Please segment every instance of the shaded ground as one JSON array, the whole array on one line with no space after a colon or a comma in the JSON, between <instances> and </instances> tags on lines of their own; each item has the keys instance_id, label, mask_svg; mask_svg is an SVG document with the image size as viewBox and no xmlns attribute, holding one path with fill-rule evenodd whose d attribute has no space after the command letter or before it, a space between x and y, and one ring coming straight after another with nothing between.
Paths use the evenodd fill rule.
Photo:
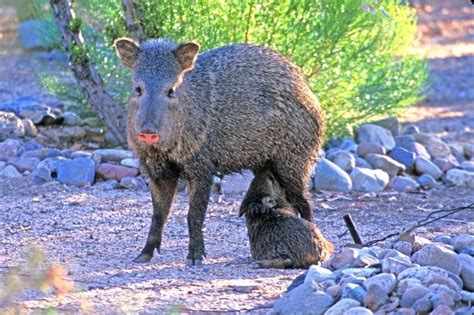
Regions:
<instances>
[{"instance_id":1,"label":"shaded ground","mask_svg":"<svg viewBox=\"0 0 474 315\"><path fill-rule=\"evenodd\" d=\"M33 244L44 249L51 261L59 261L69 272L68 276L76 281L78 292L59 298L42 296L30 291L16 306L30 310L52 307L69 312L80 310L111 311L142 310L152 312L173 310L173 305L180 305L189 310L234 312L239 311L264 312L301 270L269 270L255 269L249 258L249 249L244 221L236 216L241 197L227 197L222 204L211 203L206 220L207 265L205 269L185 268L183 264L187 249L186 196L180 194L173 206L171 218L166 228L161 254L156 256L150 264L140 265L131 263L145 241L151 213L151 200L148 192L123 191L104 191L91 188L69 188L56 184L32 188L26 179L6 181L0 178L0 273L22 262L28 245ZM420 49L426 52L429 59L433 82L428 101L408 111L405 121L414 122L424 130L438 133L449 139L474 142L474 89L473 8L467 0L445 1L414 1L420 15ZM420 194L402 194L386 193L375 195L353 194L345 195L319 194L313 195L316 221L326 236L338 246L351 242L342 219L343 214L350 213L357 224L364 241L378 238L426 216L430 210L454 207L474 202L474 192L460 188L443 187ZM30 95L43 99L50 97L39 86L34 70L37 54L28 54L17 49L15 35L11 30L0 29L0 102L8 101L16 97ZM474 212L459 213L419 231L422 235L429 236L438 233L474 233ZM44 64L53 67L54 61L42 60ZM242 292L252 286L256 287L249 293ZM12 16L0 13L1 20Z\"/></svg>"}]
</instances>

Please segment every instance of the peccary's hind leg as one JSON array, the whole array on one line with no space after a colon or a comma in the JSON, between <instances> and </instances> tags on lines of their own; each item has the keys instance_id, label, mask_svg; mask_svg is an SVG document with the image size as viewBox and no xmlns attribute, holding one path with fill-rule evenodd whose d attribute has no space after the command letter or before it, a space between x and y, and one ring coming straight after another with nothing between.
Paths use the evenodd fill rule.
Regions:
<instances>
[{"instance_id":1,"label":"peccary's hind leg","mask_svg":"<svg viewBox=\"0 0 474 315\"><path fill-rule=\"evenodd\" d=\"M211 176L207 180L193 180L189 181L189 210L187 220L188 218L189 238L189 248L186 265L189 266L200 266L205 255L205 247L202 229L208 204L212 183Z\"/></svg>"},{"instance_id":2,"label":"peccary's hind leg","mask_svg":"<svg viewBox=\"0 0 474 315\"><path fill-rule=\"evenodd\" d=\"M291 259L287 258L286 259L282 258L278 258L274 259L268 260L263 260L257 261L257 265L258 264L260 268L272 268L279 269L292 268L294 264L294 263Z\"/></svg>"},{"instance_id":3,"label":"peccary's hind leg","mask_svg":"<svg viewBox=\"0 0 474 315\"><path fill-rule=\"evenodd\" d=\"M302 218L313 223L313 212L309 201L306 197L307 187L306 179L307 175L304 169L303 165L289 167L283 164L273 166L274 175L275 174L279 183L285 192L286 198L293 208L299 212Z\"/></svg>"},{"instance_id":4,"label":"peccary's hind leg","mask_svg":"<svg viewBox=\"0 0 474 315\"><path fill-rule=\"evenodd\" d=\"M163 227L168 218L171 205L174 198L177 184L177 178L173 178L171 179L160 179L152 180L150 186L153 208L153 214L146 244L139 255L134 260L134 262L141 263L149 262L153 255L155 249L160 250Z\"/></svg>"}]
</instances>

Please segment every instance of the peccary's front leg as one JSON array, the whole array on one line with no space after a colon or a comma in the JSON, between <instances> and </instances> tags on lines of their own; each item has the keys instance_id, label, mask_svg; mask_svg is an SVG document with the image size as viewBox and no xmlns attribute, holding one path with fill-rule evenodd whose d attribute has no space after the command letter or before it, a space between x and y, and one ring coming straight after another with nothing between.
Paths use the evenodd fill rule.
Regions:
<instances>
[{"instance_id":1,"label":"peccary's front leg","mask_svg":"<svg viewBox=\"0 0 474 315\"><path fill-rule=\"evenodd\" d=\"M187 220L188 218L189 238L189 248L186 265L191 266L197 266L202 265L202 261L205 254L205 247L202 229L208 204L212 183L211 176L206 180L193 180L189 181L189 210Z\"/></svg>"},{"instance_id":2,"label":"peccary's front leg","mask_svg":"<svg viewBox=\"0 0 474 315\"><path fill-rule=\"evenodd\" d=\"M178 178L170 178L168 179L152 179L150 186L153 208L153 215L146 243L140 254L134 260L134 262L141 263L149 262L153 255L155 249L160 250L163 228L168 218L171 205L175 195Z\"/></svg>"}]
</instances>

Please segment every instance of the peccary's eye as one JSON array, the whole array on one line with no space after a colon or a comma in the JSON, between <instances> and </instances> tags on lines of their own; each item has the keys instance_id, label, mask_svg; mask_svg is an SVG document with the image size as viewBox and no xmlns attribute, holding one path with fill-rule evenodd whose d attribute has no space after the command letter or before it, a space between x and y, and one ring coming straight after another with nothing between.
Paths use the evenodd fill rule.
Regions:
<instances>
[{"instance_id":1,"label":"peccary's eye","mask_svg":"<svg viewBox=\"0 0 474 315\"><path fill-rule=\"evenodd\" d=\"M134 89L135 92L137 96L141 96L143 91L142 92L142 88L140 86L136 86Z\"/></svg>"},{"instance_id":2,"label":"peccary's eye","mask_svg":"<svg viewBox=\"0 0 474 315\"><path fill-rule=\"evenodd\" d=\"M167 97L172 98L176 97L175 96L175 91L172 87L171 89L169 89L167 93Z\"/></svg>"}]
</instances>

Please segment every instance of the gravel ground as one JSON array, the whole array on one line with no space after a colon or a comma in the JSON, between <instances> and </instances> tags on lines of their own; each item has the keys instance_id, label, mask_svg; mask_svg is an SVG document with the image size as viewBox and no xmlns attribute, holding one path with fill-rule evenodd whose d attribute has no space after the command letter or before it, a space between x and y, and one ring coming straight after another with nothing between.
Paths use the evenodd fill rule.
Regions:
<instances>
[{"instance_id":1,"label":"gravel ground","mask_svg":"<svg viewBox=\"0 0 474 315\"><path fill-rule=\"evenodd\" d=\"M265 313L272 304L301 270L257 270L249 258L249 249L244 221L236 216L241 197L226 197L223 203L211 203L207 214L205 235L208 255L205 268L187 268L183 265L187 246L187 200L185 195L179 195L173 206L172 215L166 227L161 254L154 257L151 263L143 265L131 263L145 241L151 213L151 200L148 192L122 191L105 191L92 188L69 188L56 184L32 188L25 179L7 181L0 178L0 274L6 273L8 268L24 263L29 243L42 248L50 261L59 261L68 271L68 277L75 281L76 292L60 297L30 292L19 298L15 305L29 312L53 307L67 313L97 311L105 313L139 310L144 313L161 312L174 310ZM405 122L414 122L425 131L435 132L449 140L474 141L474 103L473 70L474 58L472 6L465 0L445 1L414 1L420 16L420 50L426 52L434 81L427 101L410 109L405 116ZM339 247L351 242L342 219L343 214L350 212L364 241L376 239L426 216L430 210L454 207L474 202L474 195L471 190L443 186L421 194L319 194L313 195L316 221L325 235ZM8 101L16 97L30 95L43 99L50 97L40 87L34 75L37 62L53 67L49 60L37 59L38 54L27 54L17 49L14 43L16 37L0 26L0 102ZM429 237L439 233L474 233L474 213L465 211L421 229L420 234Z\"/></svg>"}]
</instances>

